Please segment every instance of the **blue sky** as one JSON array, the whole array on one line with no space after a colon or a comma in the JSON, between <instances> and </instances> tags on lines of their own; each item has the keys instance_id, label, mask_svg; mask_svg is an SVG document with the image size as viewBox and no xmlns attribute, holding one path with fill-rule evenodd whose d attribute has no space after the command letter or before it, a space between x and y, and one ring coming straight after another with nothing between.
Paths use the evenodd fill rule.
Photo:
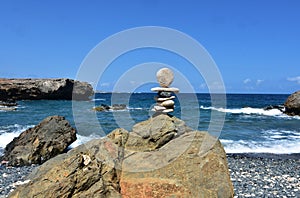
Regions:
<instances>
[{"instance_id":1,"label":"blue sky","mask_svg":"<svg viewBox=\"0 0 300 198\"><path fill-rule=\"evenodd\" d=\"M0 77L11 78L55 78L60 77L75 78L81 64L86 56L95 46L106 38L121 31L131 28L143 26L162 26L178 30L192 37L205 47L216 63L224 81L227 92L232 93L291 93L300 89L300 0L244 0L170 1L166 0L142 1L56 1L44 1L18 0L7 1L1 0L0 8ZM207 87L203 78L195 75L189 64L175 55L161 50L143 49L120 56L101 77L96 89L111 91L121 75L136 65L146 62L157 62L167 64L184 73L196 92L207 92ZM134 83L134 78L127 83ZM139 89L146 91L146 86ZM180 82L174 85L179 86Z\"/></svg>"}]
</instances>

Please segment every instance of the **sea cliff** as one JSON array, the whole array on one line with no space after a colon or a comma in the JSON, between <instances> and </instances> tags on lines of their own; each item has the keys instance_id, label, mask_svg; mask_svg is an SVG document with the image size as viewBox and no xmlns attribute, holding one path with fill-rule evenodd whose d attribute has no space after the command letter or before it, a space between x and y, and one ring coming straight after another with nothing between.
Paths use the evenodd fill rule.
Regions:
<instances>
[{"instance_id":1,"label":"sea cliff","mask_svg":"<svg viewBox=\"0 0 300 198\"><path fill-rule=\"evenodd\" d=\"M64 78L52 79L33 79L29 78L23 79L14 79L0 78L0 101L19 100L38 100L42 99L59 100L88 100L90 96L94 94L92 86L86 82L81 82L76 80Z\"/></svg>"}]
</instances>

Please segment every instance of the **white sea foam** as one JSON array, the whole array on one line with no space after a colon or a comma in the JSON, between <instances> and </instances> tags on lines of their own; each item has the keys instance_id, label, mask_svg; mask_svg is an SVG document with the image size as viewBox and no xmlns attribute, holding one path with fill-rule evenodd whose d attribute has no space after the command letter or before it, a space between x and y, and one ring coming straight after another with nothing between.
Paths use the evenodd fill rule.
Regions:
<instances>
[{"instance_id":1,"label":"white sea foam","mask_svg":"<svg viewBox=\"0 0 300 198\"><path fill-rule=\"evenodd\" d=\"M130 111L139 110L143 110L146 108L136 107L126 107L125 109L115 110L109 109L110 112L115 112Z\"/></svg>"},{"instance_id":2,"label":"white sea foam","mask_svg":"<svg viewBox=\"0 0 300 198\"><path fill-rule=\"evenodd\" d=\"M232 140L221 139L220 141L224 144L229 144L235 142Z\"/></svg>"},{"instance_id":3,"label":"white sea foam","mask_svg":"<svg viewBox=\"0 0 300 198\"><path fill-rule=\"evenodd\" d=\"M279 135L272 135L274 136L270 136L270 138L275 139L280 139L285 138L285 136Z\"/></svg>"},{"instance_id":4,"label":"white sea foam","mask_svg":"<svg viewBox=\"0 0 300 198\"><path fill-rule=\"evenodd\" d=\"M0 105L0 112L13 111L17 110L19 108L16 106L11 107L5 106L4 106Z\"/></svg>"},{"instance_id":5,"label":"white sea foam","mask_svg":"<svg viewBox=\"0 0 300 198\"><path fill-rule=\"evenodd\" d=\"M70 145L69 148L74 148L89 141L93 139L97 139L102 137L99 136L94 134L92 134L88 136L84 136L77 134L76 137L77 135L77 140Z\"/></svg>"},{"instance_id":6,"label":"white sea foam","mask_svg":"<svg viewBox=\"0 0 300 198\"><path fill-rule=\"evenodd\" d=\"M5 148L6 145L10 142L16 137L20 135L21 132L11 132L9 133L4 133L0 135L0 146L1 148Z\"/></svg>"},{"instance_id":7,"label":"white sea foam","mask_svg":"<svg viewBox=\"0 0 300 198\"><path fill-rule=\"evenodd\" d=\"M288 137L295 139L300 139L300 136L296 136L292 135ZM299 150L299 152L300 152L300 151Z\"/></svg>"},{"instance_id":8,"label":"white sea foam","mask_svg":"<svg viewBox=\"0 0 300 198\"><path fill-rule=\"evenodd\" d=\"M129 107L126 109L131 110L143 110L145 108L137 107Z\"/></svg>"},{"instance_id":9,"label":"white sea foam","mask_svg":"<svg viewBox=\"0 0 300 198\"><path fill-rule=\"evenodd\" d=\"M106 101L106 99L102 98L96 98L92 99L92 101Z\"/></svg>"},{"instance_id":10,"label":"white sea foam","mask_svg":"<svg viewBox=\"0 0 300 198\"><path fill-rule=\"evenodd\" d=\"M15 124L14 125L4 126L1 127L0 134L0 148L5 148L6 145L11 142L14 138L18 136L24 131L29 128L34 126L35 125L20 126L22 125Z\"/></svg>"},{"instance_id":11,"label":"white sea foam","mask_svg":"<svg viewBox=\"0 0 300 198\"><path fill-rule=\"evenodd\" d=\"M238 108L229 109L212 107L208 107L200 106L201 109L208 110L213 110L225 113L238 114L252 115L254 114L258 115L273 116L290 119L300 119L300 116L288 116L278 109L274 109L266 110L262 108L254 108L250 107Z\"/></svg>"},{"instance_id":12,"label":"white sea foam","mask_svg":"<svg viewBox=\"0 0 300 198\"><path fill-rule=\"evenodd\" d=\"M300 141L289 141L285 140L267 141L263 142L253 141L247 141L243 140L235 141L231 141L221 140L221 141L224 146L226 153L265 153L284 154L299 153L300 149Z\"/></svg>"},{"instance_id":13,"label":"white sea foam","mask_svg":"<svg viewBox=\"0 0 300 198\"><path fill-rule=\"evenodd\" d=\"M263 138L271 140L274 139L272 140L281 139L288 139L292 140L296 138L297 139L299 139L300 137L300 132L295 131L279 130L280 131L272 129L270 130L263 131L262 139Z\"/></svg>"}]
</instances>

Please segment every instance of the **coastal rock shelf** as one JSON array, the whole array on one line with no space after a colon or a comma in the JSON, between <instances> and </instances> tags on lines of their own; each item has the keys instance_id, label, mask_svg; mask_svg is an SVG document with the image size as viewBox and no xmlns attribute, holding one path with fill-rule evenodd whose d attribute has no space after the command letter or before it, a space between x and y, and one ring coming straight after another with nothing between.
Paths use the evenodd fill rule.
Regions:
<instances>
[{"instance_id":1,"label":"coastal rock shelf","mask_svg":"<svg viewBox=\"0 0 300 198\"><path fill-rule=\"evenodd\" d=\"M15 100L38 100L42 99L59 100L89 100L89 97L94 93L91 85L87 83L65 78L61 79L5 79L1 78L0 81L0 101Z\"/></svg>"}]
</instances>

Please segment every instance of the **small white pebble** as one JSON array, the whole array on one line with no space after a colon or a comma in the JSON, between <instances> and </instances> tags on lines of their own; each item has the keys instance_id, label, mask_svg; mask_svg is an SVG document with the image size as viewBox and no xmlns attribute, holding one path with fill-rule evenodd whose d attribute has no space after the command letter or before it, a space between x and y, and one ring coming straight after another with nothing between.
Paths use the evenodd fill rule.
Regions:
<instances>
[{"instance_id":1,"label":"small white pebble","mask_svg":"<svg viewBox=\"0 0 300 198\"><path fill-rule=\"evenodd\" d=\"M18 181L12 184L13 188L14 187L26 184L30 182L30 180L27 180L23 181Z\"/></svg>"}]
</instances>

